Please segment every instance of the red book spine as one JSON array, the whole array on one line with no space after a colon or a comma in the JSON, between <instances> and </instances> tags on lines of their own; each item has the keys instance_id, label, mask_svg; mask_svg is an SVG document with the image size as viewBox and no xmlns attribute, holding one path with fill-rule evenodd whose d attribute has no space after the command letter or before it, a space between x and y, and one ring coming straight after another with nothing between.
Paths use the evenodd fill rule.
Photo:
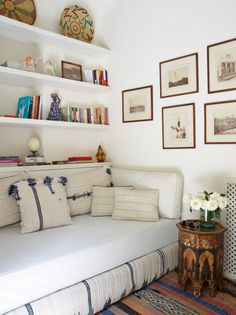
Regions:
<instances>
[{"instance_id":1,"label":"red book spine","mask_svg":"<svg viewBox=\"0 0 236 315\"><path fill-rule=\"evenodd\" d=\"M92 160L92 157L90 156L80 156L76 157L70 157L69 156L68 161L87 161Z\"/></svg>"},{"instance_id":2,"label":"red book spine","mask_svg":"<svg viewBox=\"0 0 236 315\"><path fill-rule=\"evenodd\" d=\"M4 117L13 118L21 118L19 116L13 115L4 115Z\"/></svg>"}]
</instances>

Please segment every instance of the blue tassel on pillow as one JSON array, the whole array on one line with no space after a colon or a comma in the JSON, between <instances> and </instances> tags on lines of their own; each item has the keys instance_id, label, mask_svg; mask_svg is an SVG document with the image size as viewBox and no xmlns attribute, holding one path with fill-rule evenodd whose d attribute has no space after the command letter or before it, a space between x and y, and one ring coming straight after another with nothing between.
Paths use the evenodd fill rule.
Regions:
<instances>
[{"instance_id":1,"label":"blue tassel on pillow","mask_svg":"<svg viewBox=\"0 0 236 315\"><path fill-rule=\"evenodd\" d=\"M108 175L109 179L109 184L106 186L110 187L113 187L114 185L112 179L112 173L111 168L106 168L106 174Z\"/></svg>"},{"instance_id":2,"label":"blue tassel on pillow","mask_svg":"<svg viewBox=\"0 0 236 315\"><path fill-rule=\"evenodd\" d=\"M31 178L27 179L27 181L29 186L33 186L37 184L35 178Z\"/></svg>"},{"instance_id":3,"label":"blue tassel on pillow","mask_svg":"<svg viewBox=\"0 0 236 315\"><path fill-rule=\"evenodd\" d=\"M59 177L58 181L64 186L65 186L68 181L67 177L63 176Z\"/></svg>"},{"instance_id":4,"label":"blue tassel on pillow","mask_svg":"<svg viewBox=\"0 0 236 315\"><path fill-rule=\"evenodd\" d=\"M13 184L13 185L10 186L8 190L8 195L13 196L14 196L16 200L20 200L21 199L19 195L19 191L17 186Z\"/></svg>"},{"instance_id":5,"label":"blue tassel on pillow","mask_svg":"<svg viewBox=\"0 0 236 315\"><path fill-rule=\"evenodd\" d=\"M53 191L52 187L52 183L54 178L49 176L46 176L44 179L44 183L47 187L48 186L49 189L52 194L56 193L54 192L56 191Z\"/></svg>"}]
</instances>

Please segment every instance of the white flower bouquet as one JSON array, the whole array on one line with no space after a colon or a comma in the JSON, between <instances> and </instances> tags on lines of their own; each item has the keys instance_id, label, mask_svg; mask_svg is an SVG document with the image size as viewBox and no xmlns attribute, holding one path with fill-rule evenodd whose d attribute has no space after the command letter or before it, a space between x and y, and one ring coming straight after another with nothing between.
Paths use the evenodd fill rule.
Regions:
<instances>
[{"instance_id":1,"label":"white flower bouquet","mask_svg":"<svg viewBox=\"0 0 236 315\"><path fill-rule=\"evenodd\" d=\"M224 194L220 194L216 192L211 192L209 193L206 191L202 192L198 192L195 197L192 194L188 193L184 195L183 201L189 204L190 206L190 212L202 210L205 212L205 216L207 216L207 212L210 211L212 217L214 216L215 218L220 219L221 212L224 208L228 207L228 203L227 199Z\"/></svg>"}]
</instances>

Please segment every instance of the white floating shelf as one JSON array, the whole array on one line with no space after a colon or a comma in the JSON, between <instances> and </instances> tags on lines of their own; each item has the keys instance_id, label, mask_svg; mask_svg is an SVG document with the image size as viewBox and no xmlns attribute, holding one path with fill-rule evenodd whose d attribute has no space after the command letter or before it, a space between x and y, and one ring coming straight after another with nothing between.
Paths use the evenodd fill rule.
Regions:
<instances>
[{"instance_id":1,"label":"white floating shelf","mask_svg":"<svg viewBox=\"0 0 236 315\"><path fill-rule=\"evenodd\" d=\"M71 38L49 31L14 20L0 15L0 37L11 39L18 42L31 43L36 43L39 45L42 43L50 44L51 45L70 50L74 50L80 53L85 54L96 57L104 56L110 54L110 50L106 48L101 47L88 43L78 40Z\"/></svg>"},{"instance_id":2,"label":"white floating shelf","mask_svg":"<svg viewBox=\"0 0 236 315\"><path fill-rule=\"evenodd\" d=\"M60 121L39 120L33 119L12 118L10 117L0 117L0 126L9 126L26 127L30 127L30 128L34 127L38 127L45 128L43 127L64 128L72 128L94 130L98 131L99 130L105 130L110 128L110 126L108 125L95 124L79 123Z\"/></svg>"},{"instance_id":3,"label":"white floating shelf","mask_svg":"<svg viewBox=\"0 0 236 315\"><path fill-rule=\"evenodd\" d=\"M21 70L5 67L0 66L0 83L11 85L20 86L34 87L38 85L49 85L58 88L65 88L70 90L74 90L82 92L99 93L105 93L110 92L110 87L101 85L93 84L86 82L72 80L38 73Z\"/></svg>"},{"instance_id":4,"label":"white floating shelf","mask_svg":"<svg viewBox=\"0 0 236 315\"><path fill-rule=\"evenodd\" d=\"M100 162L102 163L92 162L88 163L83 162L83 163L62 164L50 165L44 165L24 166L16 166L4 167L0 167L0 173L12 173L22 171L41 171L50 170L48 171L55 170L72 169L100 167L107 166L111 166L111 162Z\"/></svg>"}]
</instances>

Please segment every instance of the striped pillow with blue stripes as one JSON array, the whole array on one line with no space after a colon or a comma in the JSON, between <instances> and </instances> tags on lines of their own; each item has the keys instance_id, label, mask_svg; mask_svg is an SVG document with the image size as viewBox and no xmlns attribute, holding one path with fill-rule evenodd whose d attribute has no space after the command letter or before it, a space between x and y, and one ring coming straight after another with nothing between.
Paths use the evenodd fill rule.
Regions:
<instances>
[{"instance_id":1,"label":"striped pillow with blue stripes","mask_svg":"<svg viewBox=\"0 0 236 315\"><path fill-rule=\"evenodd\" d=\"M65 225L72 224L72 220L70 214L70 210L66 196L65 189L65 185L67 181L67 177L54 178L48 176L39 179L29 178L29 179L17 182L10 186L9 190L9 194L14 196L20 208L21 224L21 233L27 233Z\"/></svg>"}]
</instances>

